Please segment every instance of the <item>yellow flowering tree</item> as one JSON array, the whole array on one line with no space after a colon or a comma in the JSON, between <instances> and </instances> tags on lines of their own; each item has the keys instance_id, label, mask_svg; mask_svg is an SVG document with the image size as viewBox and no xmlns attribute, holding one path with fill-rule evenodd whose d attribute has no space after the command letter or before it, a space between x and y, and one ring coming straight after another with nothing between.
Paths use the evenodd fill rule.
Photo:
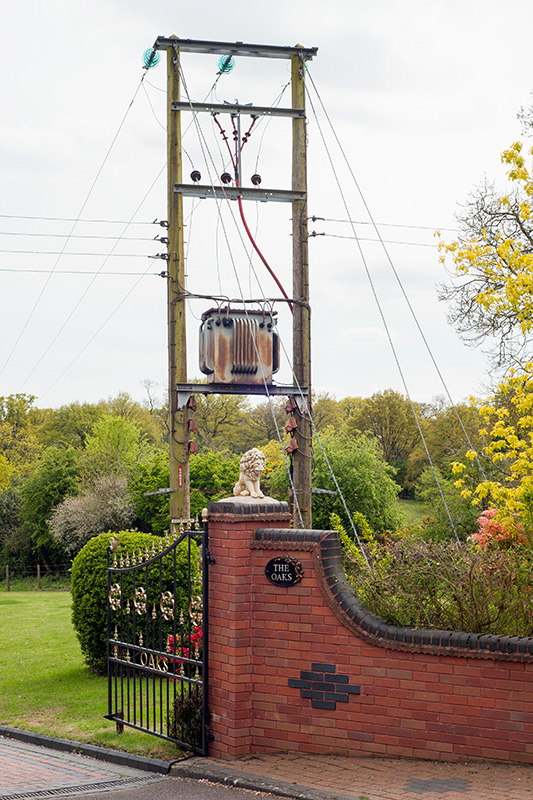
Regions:
<instances>
[{"instance_id":1,"label":"yellow flowering tree","mask_svg":"<svg viewBox=\"0 0 533 800\"><path fill-rule=\"evenodd\" d=\"M527 362L533 324L533 177L527 166L523 143L517 142L502 154L502 161L508 168L509 191L504 194L498 192L495 186L486 182L475 191L459 217L460 235L457 241L440 244L442 263L451 258L455 274L452 283L441 287L440 296L450 304L449 319L466 341L474 345L489 344L495 365L506 367L512 362ZM533 148L528 148L526 155L532 156Z\"/></svg>"},{"instance_id":2,"label":"yellow flowering tree","mask_svg":"<svg viewBox=\"0 0 533 800\"><path fill-rule=\"evenodd\" d=\"M459 219L461 232L457 241L440 244L441 260L451 259L454 267L454 283L441 289L441 297L449 301L451 308L449 317L466 340L473 344L489 344L494 364L505 370L505 377L493 397L479 409L485 426L479 431L485 442L479 453L470 450L462 461L454 462L453 468L457 476L456 486L480 509L490 509L490 523L513 540L533 530L533 363L530 350L533 332L533 177L526 163L526 157L533 155L533 148L525 149L520 141L502 153L502 161L508 168L509 192L500 195L494 186L486 183L474 193ZM490 476L478 482L474 480L475 470L469 469L481 454L491 461Z\"/></svg>"},{"instance_id":3,"label":"yellow flowering tree","mask_svg":"<svg viewBox=\"0 0 533 800\"><path fill-rule=\"evenodd\" d=\"M495 520L505 525L511 536L524 532L533 533L533 362L528 362L520 372L512 370L490 402L481 407L480 414L486 426L480 432L486 439L483 454L488 457L494 466L491 477L476 484L466 477L468 472L467 463L474 460L478 454L474 451L467 452L465 461L454 462L453 469L458 476L455 486L460 488L464 497L469 497L472 503L483 508L495 508Z\"/></svg>"}]
</instances>

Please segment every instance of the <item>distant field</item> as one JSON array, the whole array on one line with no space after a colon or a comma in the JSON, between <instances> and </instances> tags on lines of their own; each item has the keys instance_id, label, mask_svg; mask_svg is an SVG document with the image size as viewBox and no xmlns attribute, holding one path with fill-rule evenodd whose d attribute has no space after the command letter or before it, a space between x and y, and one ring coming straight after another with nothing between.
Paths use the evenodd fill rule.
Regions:
<instances>
[{"instance_id":1,"label":"distant field","mask_svg":"<svg viewBox=\"0 0 533 800\"><path fill-rule=\"evenodd\" d=\"M403 525L409 525L417 521L428 513L427 507L422 502L415 500L407 500L397 499L397 506L401 519Z\"/></svg>"},{"instance_id":2,"label":"distant field","mask_svg":"<svg viewBox=\"0 0 533 800\"><path fill-rule=\"evenodd\" d=\"M180 751L172 743L126 728L121 736L116 733L115 724L103 718L107 710L107 677L93 675L83 663L79 647L71 622L71 597L69 592L11 592L1 591L0 596L0 721L3 725L168 760L178 757Z\"/></svg>"}]
</instances>

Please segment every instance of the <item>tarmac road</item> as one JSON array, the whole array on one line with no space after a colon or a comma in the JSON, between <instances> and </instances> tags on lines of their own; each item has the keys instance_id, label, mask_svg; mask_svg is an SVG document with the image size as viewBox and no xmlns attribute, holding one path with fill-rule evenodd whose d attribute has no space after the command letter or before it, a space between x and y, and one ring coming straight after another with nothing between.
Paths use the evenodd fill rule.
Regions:
<instances>
[{"instance_id":1,"label":"tarmac road","mask_svg":"<svg viewBox=\"0 0 533 800\"><path fill-rule=\"evenodd\" d=\"M68 794L69 800L89 800L94 797L100 800L273 800L273 795L211 783L207 781L183 778L165 777L154 782L135 788L78 794L74 795Z\"/></svg>"}]
</instances>

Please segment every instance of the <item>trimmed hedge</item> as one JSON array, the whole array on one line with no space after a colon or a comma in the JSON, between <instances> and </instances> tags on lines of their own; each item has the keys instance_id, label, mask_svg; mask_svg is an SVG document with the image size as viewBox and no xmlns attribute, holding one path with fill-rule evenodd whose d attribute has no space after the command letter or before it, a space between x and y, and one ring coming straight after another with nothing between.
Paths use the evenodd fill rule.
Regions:
<instances>
[{"instance_id":1,"label":"trimmed hedge","mask_svg":"<svg viewBox=\"0 0 533 800\"><path fill-rule=\"evenodd\" d=\"M124 531L114 534L110 532L101 534L89 540L72 562L71 584L72 604L72 620L85 661L92 671L99 674L106 673L107 666L107 552L112 536L116 535L120 542L120 552L129 554L152 547L152 541L158 547L161 537L135 531ZM188 543L185 539L178 547L176 563L177 567L176 586L173 586L173 569L169 558L163 568L163 591L174 591L176 611L183 610L184 614L188 615ZM150 568L148 600L150 607L159 602L159 569L156 564ZM191 581L193 586L198 576L198 545L191 541ZM133 576L129 581L124 578L124 591L132 590Z\"/></svg>"}]
</instances>

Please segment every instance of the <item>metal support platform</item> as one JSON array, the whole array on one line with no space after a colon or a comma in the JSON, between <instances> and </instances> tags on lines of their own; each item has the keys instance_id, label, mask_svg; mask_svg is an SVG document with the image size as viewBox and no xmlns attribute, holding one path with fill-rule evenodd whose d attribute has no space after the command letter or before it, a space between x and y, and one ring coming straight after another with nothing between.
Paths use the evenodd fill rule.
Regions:
<instances>
[{"instance_id":1,"label":"metal support platform","mask_svg":"<svg viewBox=\"0 0 533 800\"><path fill-rule=\"evenodd\" d=\"M168 37L158 36L153 46L153 50L161 50L171 47L178 47L181 52L253 57L289 59L294 56L302 57L305 61L310 60L319 52L317 47L309 48L297 46L291 47L251 44L240 42L229 43L225 42L187 39L176 37Z\"/></svg>"},{"instance_id":2,"label":"metal support platform","mask_svg":"<svg viewBox=\"0 0 533 800\"><path fill-rule=\"evenodd\" d=\"M297 191L287 190L274 190L255 188L202 185L196 184L174 184L174 192L187 196L202 198L217 198L223 200L235 200L239 197L246 200L252 200L262 202L274 201L281 202L292 202L296 200L304 201L306 197L306 193Z\"/></svg>"},{"instance_id":3,"label":"metal support platform","mask_svg":"<svg viewBox=\"0 0 533 800\"><path fill-rule=\"evenodd\" d=\"M305 118L305 111L301 109L272 107L256 106L249 104L213 103L178 101L174 101L171 105L172 111L188 111L196 113L203 112L208 112L212 114L227 113L235 115L240 114L254 116L269 116L297 118Z\"/></svg>"},{"instance_id":4,"label":"metal support platform","mask_svg":"<svg viewBox=\"0 0 533 800\"><path fill-rule=\"evenodd\" d=\"M283 396L294 397L299 409L304 412L306 404L305 399L308 395L307 387L284 386L268 384L265 388L265 384L249 385L251 384L180 383L176 384L178 410L184 410L192 394L222 394L268 396Z\"/></svg>"}]
</instances>

